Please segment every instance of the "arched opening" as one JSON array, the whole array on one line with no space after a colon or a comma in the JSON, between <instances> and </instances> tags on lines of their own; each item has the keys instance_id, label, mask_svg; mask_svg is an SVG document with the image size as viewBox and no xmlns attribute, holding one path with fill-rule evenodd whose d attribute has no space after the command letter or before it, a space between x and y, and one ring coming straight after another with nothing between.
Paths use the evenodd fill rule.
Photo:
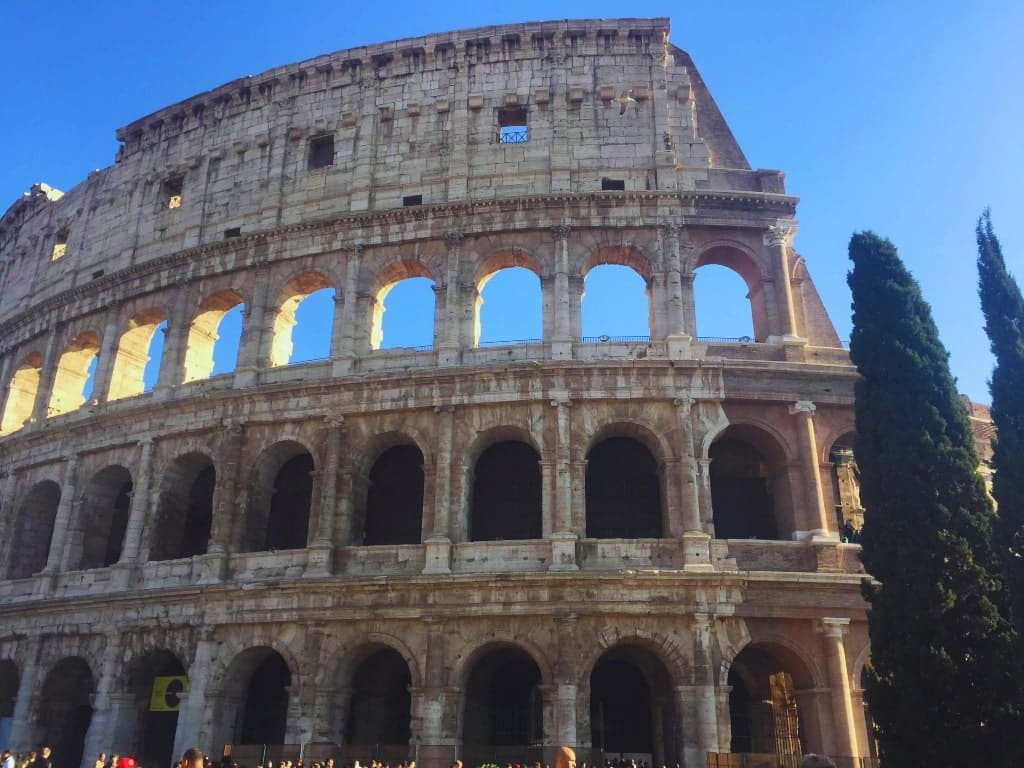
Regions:
<instances>
[{"instance_id":1,"label":"arched opening","mask_svg":"<svg viewBox=\"0 0 1024 768\"><path fill-rule=\"evenodd\" d=\"M584 269L584 293L580 310L582 334L585 339L603 338L648 339L652 334L654 312L651 291L652 272L649 263L640 253L630 248L598 248L588 259Z\"/></svg>"},{"instance_id":2,"label":"arched opening","mask_svg":"<svg viewBox=\"0 0 1024 768\"><path fill-rule=\"evenodd\" d=\"M0 665L0 744L10 744L10 740L13 718L19 683L19 676L17 668L14 662L10 660L1 660Z\"/></svg>"},{"instance_id":3,"label":"arched opening","mask_svg":"<svg viewBox=\"0 0 1024 768\"><path fill-rule=\"evenodd\" d=\"M155 375L147 381L146 374L152 358L161 356L165 334L159 331L166 326L167 313L163 309L152 308L139 313L129 321L128 328L121 336L114 361L107 399L111 401L138 395L151 390L155 380Z\"/></svg>"},{"instance_id":4,"label":"arched opening","mask_svg":"<svg viewBox=\"0 0 1024 768\"><path fill-rule=\"evenodd\" d=\"M80 657L68 657L61 660L50 670L44 682L38 708L36 732L39 736L38 743L51 747L53 768L81 768L86 737L93 713L91 698L94 692L94 679L88 664Z\"/></svg>"},{"instance_id":5,"label":"arched opening","mask_svg":"<svg viewBox=\"0 0 1024 768\"><path fill-rule=\"evenodd\" d=\"M16 370L10 381L0 429L0 436L8 434L21 429L31 418L39 385L43 360L41 352L33 352L26 356Z\"/></svg>"},{"instance_id":6,"label":"arched opening","mask_svg":"<svg viewBox=\"0 0 1024 768\"><path fill-rule=\"evenodd\" d=\"M732 245L716 245L700 254L695 269L694 295L698 334L702 337L713 336L734 337L750 335L750 331L736 334L735 330L747 328L748 319L754 340L762 342L772 333L769 326L766 299L760 268L750 255ZM729 331L721 334L713 332L719 329Z\"/></svg>"},{"instance_id":7,"label":"arched opening","mask_svg":"<svg viewBox=\"0 0 1024 768\"><path fill-rule=\"evenodd\" d=\"M859 469L855 458L853 446L854 437L853 433L848 433L834 442L829 454L834 506L838 531L842 540L848 543L859 543L864 520L864 511L860 497L860 488Z\"/></svg>"},{"instance_id":8,"label":"arched opening","mask_svg":"<svg viewBox=\"0 0 1024 768\"><path fill-rule=\"evenodd\" d=\"M129 689L134 701L134 719L131 725L131 735L127 740L138 763L145 766L168 766L173 764L173 749L180 707L187 689L186 671L180 660L170 651L158 650L149 653L137 661L130 674Z\"/></svg>"},{"instance_id":9,"label":"arched opening","mask_svg":"<svg viewBox=\"0 0 1024 768\"><path fill-rule=\"evenodd\" d=\"M228 289L205 298L190 325L185 358L184 382L206 379L213 375L233 371L236 364L241 335L242 313L245 309L242 296L235 291Z\"/></svg>"},{"instance_id":10,"label":"arched opening","mask_svg":"<svg viewBox=\"0 0 1024 768\"><path fill-rule=\"evenodd\" d=\"M403 444L394 446L384 451L377 459L370 470L366 506L363 545L388 545L417 544L421 542L424 478L422 453L416 445Z\"/></svg>"},{"instance_id":11,"label":"arched opening","mask_svg":"<svg viewBox=\"0 0 1024 768\"><path fill-rule=\"evenodd\" d=\"M223 722L235 724L231 741L237 744L258 744L277 745L285 743L288 716L289 690L292 681L291 672L286 661L279 653L268 647L255 647L242 652L232 663L232 673L227 682L237 686L239 691L244 690L244 698L238 699L229 692L228 705L233 699L238 710L226 713Z\"/></svg>"},{"instance_id":12,"label":"arched opening","mask_svg":"<svg viewBox=\"0 0 1024 768\"><path fill-rule=\"evenodd\" d=\"M657 462L648 448L637 440L627 437L609 437L597 443L587 454L586 485L586 534L588 538L661 538L663 529L661 484Z\"/></svg>"},{"instance_id":13,"label":"arched opening","mask_svg":"<svg viewBox=\"0 0 1024 768\"><path fill-rule=\"evenodd\" d=\"M652 652L638 645L625 644L611 648L600 657L590 674L590 704L591 738L594 747L608 757L627 756L645 760L652 765L681 763L680 745L681 739L677 731L679 720L676 716L671 676L665 666Z\"/></svg>"},{"instance_id":14,"label":"arched opening","mask_svg":"<svg viewBox=\"0 0 1024 768\"><path fill-rule=\"evenodd\" d=\"M19 506L14 524L13 541L9 553L8 578L13 579L27 578L43 570L46 566L61 494L60 488L54 481L43 481L33 486Z\"/></svg>"},{"instance_id":15,"label":"arched opening","mask_svg":"<svg viewBox=\"0 0 1024 768\"><path fill-rule=\"evenodd\" d=\"M463 743L469 747L478 746L515 748L522 749L543 745L543 704L541 690L542 675L536 662L523 650L514 646L499 646L486 651L474 664L469 674L465 689L462 724Z\"/></svg>"},{"instance_id":16,"label":"arched opening","mask_svg":"<svg viewBox=\"0 0 1024 768\"><path fill-rule=\"evenodd\" d=\"M696 335L703 339L716 340L753 340L755 336L748 289L743 277L730 268L716 264L708 264L695 270L693 287L696 318Z\"/></svg>"},{"instance_id":17,"label":"arched opening","mask_svg":"<svg viewBox=\"0 0 1024 768\"><path fill-rule=\"evenodd\" d=\"M127 469L114 464L96 473L89 482L83 495L80 513L82 535L77 568L83 570L106 567L115 564L120 558L131 507L132 478Z\"/></svg>"},{"instance_id":18,"label":"arched opening","mask_svg":"<svg viewBox=\"0 0 1024 768\"><path fill-rule=\"evenodd\" d=\"M75 336L66 346L59 359L48 409L48 416L55 416L71 412L81 407L92 394L92 384L96 360L100 347L100 337L96 332L88 331Z\"/></svg>"},{"instance_id":19,"label":"arched opening","mask_svg":"<svg viewBox=\"0 0 1024 768\"><path fill-rule=\"evenodd\" d=\"M796 654L788 649L770 644L754 644L744 648L734 661L729 671L727 682L731 689L729 695L729 710L731 725L731 752L771 756L783 765L795 764L809 746L816 750L818 745L807 743L799 697L800 691L813 689L806 667Z\"/></svg>"},{"instance_id":20,"label":"arched opening","mask_svg":"<svg viewBox=\"0 0 1024 768\"><path fill-rule=\"evenodd\" d=\"M270 353L270 366L279 366L329 358L332 334L335 292L327 276L318 272L309 272L291 279L282 290L273 322L273 335Z\"/></svg>"},{"instance_id":21,"label":"arched opening","mask_svg":"<svg viewBox=\"0 0 1024 768\"><path fill-rule=\"evenodd\" d=\"M785 523L791 516L788 491L787 465L784 454L774 439L759 429L745 425L734 425L726 429L710 448L710 479L715 537L721 538L778 540L793 526Z\"/></svg>"},{"instance_id":22,"label":"arched opening","mask_svg":"<svg viewBox=\"0 0 1024 768\"><path fill-rule=\"evenodd\" d=\"M257 461L250 480L249 503L241 550L250 552L306 548L312 497L314 459L305 447L295 441L283 441L268 448Z\"/></svg>"},{"instance_id":23,"label":"arched opening","mask_svg":"<svg viewBox=\"0 0 1024 768\"><path fill-rule=\"evenodd\" d=\"M538 453L529 444L516 440L506 440L490 445L477 459L474 470L469 522L469 538L473 541L539 539L542 535L542 484Z\"/></svg>"},{"instance_id":24,"label":"arched opening","mask_svg":"<svg viewBox=\"0 0 1024 768\"><path fill-rule=\"evenodd\" d=\"M543 300L540 281L531 260L523 254L519 260L513 258L518 254L510 253L510 261L491 262L490 267L495 270L478 280L474 327L474 346L493 344L508 344L528 342L539 342L543 336ZM516 261L521 261L529 266L519 266ZM497 262L503 265L495 268Z\"/></svg>"},{"instance_id":25,"label":"arched opening","mask_svg":"<svg viewBox=\"0 0 1024 768\"><path fill-rule=\"evenodd\" d=\"M423 266L416 263L403 263L400 268L388 271L391 281L377 291L372 312L370 342L371 349L410 348L431 348L433 344L435 317L435 283Z\"/></svg>"},{"instance_id":26,"label":"arched opening","mask_svg":"<svg viewBox=\"0 0 1024 768\"><path fill-rule=\"evenodd\" d=\"M345 744L368 747L409 745L411 730L411 675L405 660L396 650L386 647L368 650L368 655L357 667L351 681L351 695L347 711L347 721L345 725Z\"/></svg>"},{"instance_id":27,"label":"arched opening","mask_svg":"<svg viewBox=\"0 0 1024 768\"><path fill-rule=\"evenodd\" d=\"M161 483L155 530L151 546L149 560L156 561L190 557L206 553L212 526L213 499L216 482L216 473L212 460L206 455L193 452L176 458L168 467Z\"/></svg>"}]
</instances>

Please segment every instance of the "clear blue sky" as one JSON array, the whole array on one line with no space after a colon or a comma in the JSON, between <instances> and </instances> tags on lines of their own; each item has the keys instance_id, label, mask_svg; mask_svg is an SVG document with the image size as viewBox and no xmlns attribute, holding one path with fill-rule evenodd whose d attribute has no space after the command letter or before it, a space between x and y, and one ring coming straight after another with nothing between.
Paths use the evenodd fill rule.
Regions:
<instances>
[{"instance_id":1,"label":"clear blue sky","mask_svg":"<svg viewBox=\"0 0 1024 768\"><path fill-rule=\"evenodd\" d=\"M235 78L338 49L438 31L498 23L570 17L665 16L672 18L671 41L690 53L752 165L785 170L788 192L802 197L795 247L804 257L842 338L849 337L846 245L853 231L870 228L894 240L932 305L961 390L985 402L991 364L976 298L973 226L982 209L989 204L1012 271L1024 278L1024 131L1021 77L1024 72L1024 2L999 2L659 2L459 3L258 2L193 1L120 3L59 1L6 3L0 28L0 101L5 109L0 125L0 209L5 209L34 182L43 181L65 190L82 181L90 170L111 164L116 148L114 129L152 111ZM701 334L740 335L718 326L701 328ZM598 286L587 286L596 314ZM495 313L501 302L485 294Z\"/></svg>"}]
</instances>

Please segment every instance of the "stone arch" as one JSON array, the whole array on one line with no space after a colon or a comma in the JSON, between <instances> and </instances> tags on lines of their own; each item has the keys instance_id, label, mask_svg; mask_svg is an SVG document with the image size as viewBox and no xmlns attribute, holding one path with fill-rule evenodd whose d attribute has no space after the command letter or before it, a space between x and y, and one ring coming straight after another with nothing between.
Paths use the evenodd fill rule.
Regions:
<instances>
[{"instance_id":1,"label":"stone arch","mask_svg":"<svg viewBox=\"0 0 1024 768\"><path fill-rule=\"evenodd\" d=\"M245 671L245 660L240 658L248 651L255 649L265 649L278 653L285 661L291 674L293 691L301 690L308 673L299 662L299 655L291 644L297 633L293 631L282 633L289 635L288 641L281 640L281 625L263 624L256 627L244 637L227 635L219 644L217 655L210 672L211 691L227 694L227 687L238 682Z\"/></svg>"},{"instance_id":2,"label":"stone arch","mask_svg":"<svg viewBox=\"0 0 1024 768\"><path fill-rule=\"evenodd\" d=\"M431 461L431 443L421 431L410 425L404 424L400 427L391 429L365 437L352 454L353 467L362 472L367 472L378 457L387 449L400 445L413 445L418 448L424 457L424 461Z\"/></svg>"},{"instance_id":3,"label":"stone arch","mask_svg":"<svg viewBox=\"0 0 1024 768\"><path fill-rule=\"evenodd\" d=\"M527 444L537 452L539 456L544 456L540 437L527 427L505 424L487 427L479 431L471 443L465 455L466 463L472 465L487 448L499 442L510 441L519 441Z\"/></svg>"},{"instance_id":4,"label":"stone arch","mask_svg":"<svg viewBox=\"0 0 1024 768\"><path fill-rule=\"evenodd\" d=\"M376 649L387 648L396 652L404 659L409 669L412 687L419 688L423 683L421 667L417 656L399 636L377 631L360 634L354 641L347 643L337 643L329 652L331 658L335 658L336 662L329 678L338 687L344 686L351 678L353 672L360 662Z\"/></svg>"},{"instance_id":5,"label":"stone arch","mask_svg":"<svg viewBox=\"0 0 1024 768\"><path fill-rule=\"evenodd\" d=\"M6 435L21 429L31 419L39 386L43 364L43 354L38 351L32 351L24 356L8 382L8 392L0 427L0 436Z\"/></svg>"},{"instance_id":6,"label":"stone arch","mask_svg":"<svg viewBox=\"0 0 1024 768\"><path fill-rule=\"evenodd\" d=\"M603 423L591 432L584 440L585 448L584 455L588 454L597 444L611 437L624 437L633 439L644 445L659 463L669 460L676 457L676 449L661 430L648 420L637 416L630 417L614 419Z\"/></svg>"},{"instance_id":7,"label":"stone arch","mask_svg":"<svg viewBox=\"0 0 1024 768\"><path fill-rule=\"evenodd\" d=\"M242 293L234 289L225 289L208 295L201 301L197 310L190 322L185 355L185 363L182 381L186 383L197 380L209 378L214 368L214 353L220 324L225 314L239 305L246 306L246 301Z\"/></svg>"},{"instance_id":8,"label":"stone arch","mask_svg":"<svg viewBox=\"0 0 1024 768\"><path fill-rule=\"evenodd\" d=\"M115 355L107 397L108 402L142 394L145 390L144 374L146 366L150 359L150 349L158 327L168 319L168 311L162 307L150 307L135 314L128 322L126 330L121 334Z\"/></svg>"},{"instance_id":9,"label":"stone arch","mask_svg":"<svg viewBox=\"0 0 1024 768\"><path fill-rule=\"evenodd\" d=\"M861 687L860 683L864 671L870 659L871 653L870 642L865 642L854 658L853 663L849 666L850 684L852 689L857 689Z\"/></svg>"},{"instance_id":10,"label":"stone arch","mask_svg":"<svg viewBox=\"0 0 1024 768\"><path fill-rule=\"evenodd\" d=\"M703 243L693 266L694 272L702 266L717 265L731 270L740 276L747 285L751 316L756 341L765 341L773 331L770 325L765 275L755 253L747 245L735 240L721 239Z\"/></svg>"},{"instance_id":11,"label":"stone arch","mask_svg":"<svg viewBox=\"0 0 1024 768\"><path fill-rule=\"evenodd\" d=\"M305 549L308 539L313 500L313 473L317 467L312 450L299 440L286 438L278 441L263 450L255 460L248 479L247 505L240 545L241 551L252 552L280 549Z\"/></svg>"},{"instance_id":12,"label":"stone arch","mask_svg":"<svg viewBox=\"0 0 1024 768\"><path fill-rule=\"evenodd\" d=\"M248 646L234 655L219 671L220 696L216 698L219 710L215 715L214 743L255 743L278 744L285 743L289 727L290 704L300 698L296 678L296 665L275 645L264 643Z\"/></svg>"},{"instance_id":13,"label":"stone arch","mask_svg":"<svg viewBox=\"0 0 1024 768\"><path fill-rule=\"evenodd\" d=\"M89 368L98 355L101 344L100 336L96 331L89 330L80 333L69 340L59 358L48 405L48 416L55 416L71 412L81 407L86 401L84 390L89 379Z\"/></svg>"},{"instance_id":14,"label":"stone arch","mask_svg":"<svg viewBox=\"0 0 1024 768\"><path fill-rule=\"evenodd\" d=\"M463 690L474 665L491 650L503 647L513 647L523 652L531 658L540 670L542 683L548 685L553 683L553 668L548 655L535 643L507 630L493 630L488 632L488 637L477 645L472 646L466 653L460 653L451 664L448 679L449 685Z\"/></svg>"},{"instance_id":15,"label":"stone arch","mask_svg":"<svg viewBox=\"0 0 1024 768\"><path fill-rule=\"evenodd\" d=\"M312 294L322 290L335 289L335 281L325 272L318 269L302 269L289 276L278 291L272 323L272 334L269 353L269 363L271 367L288 366L293 349L293 331L296 324L295 314L300 304ZM327 325L328 337L333 326L333 321Z\"/></svg>"},{"instance_id":16,"label":"stone arch","mask_svg":"<svg viewBox=\"0 0 1024 768\"><path fill-rule=\"evenodd\" d=\"M646 327L648 337L654 337L655 325L654 281L656 260L634 243L616 245L606 244L598 244L591 248L585 256L580 274L583 281L584 292L581 296L583 302L578 309L583 336L590 334L607 334L607 330L593 326L588 320L590 313L586 311L585 297L588 279L595 268L610 266L628 268L642 280L647 307ZM621 279L615 281L616 295L623 295L623 285ZM591 282L591 297L596 290ZM636 330L629 330L628 333L635 334Z\"/></svg>"},{"instance_id":17,"label":"stone arch","mask_svg":"<svg viewBox=\"0 0 1024 768\"><path fill-rule=\"evenodd\" d=\"M160 482L149 555L151 562L189 557L206 553L213 520L213 499L216 476L215 462L207 453L190 451L178 455L166 463L159 475Z\"/></svg>"},{"instance_id":18,"label":"stone arch","mask_svg":"<svg viewBox=\"0 0 1024 768\"><path fill-rule=\"evenodd\" d=\"M536 276L538 281L535 292L537 317L543 329L543 297L541 283L543 276L541 264L533 253L523 247L506 245L497 247L478 260L474 268L473 281L476 291L473 309L472 346L479 347L482 333L482 311L484 304L484 291L489 282L500 272L507 269L524 269ZM519 338L529 335L521 332L515 335ZM522 296L525 305L528 296Z\"/></svg>"},{"instance_id":19,"label":"stone arch","mask_svg":"<svg viewBox=\"0 0 1024 768\"><path fill-rule=\"evenodd\" d=\"M27 578L44 569L47 563L59 503L62 493L60 485L52 480L41 480L34 485L17 505L18 513L15 518L12 545L8 548L9 558L7 566L7 577L11 579Z\"/></svg>"},{"instance_id":20,"label":"stone arch","mask_svg":"<svg viewBox=\"0 0 1024 768\"><path fill-rule=\"evenodd\" d=\"M662 633L641 627L622 628L610 627L597 635L596 642L590 644L586 653L575 662L575 677L580 680L589 679L597 663L605 653L617 647L631 645L643 647L659 659L671 676L672 685L684 685L689 683L689 663L687 657L671 637Z\"/></svg>"},{"instance_id":21,"label":"stone arch","mask_svg":"<svg viewBox=\"0 0 1024 768\"><path fill-rule=\"evenodd\" d=\"M796 529L790 471L793 458L785 441L776 429L758 420L741 418L732 422L717 435L708 450L713 519L717 538L787 539Z\"/></svg>"},{"instance_id":22,"label":"stone arch","mask_svg":"<svg viewBox=\"0 0 1024 768\"><path fill-rule=\"evenodd\" d=\"M430 266L420 259L407 257L390 261L380 267L372 276L370 294L373 299L370 303L370 316L368 320L370 331L369 343L372 350L380 349L384 341L383 325L387 296L397 284L409 279L422 278L429 280L433 285L437 286L437 278ZM432 326L434 319L432 315L431 320Z\"/></svg>"},{"instance_id":23,"label":"stone arch","mask_svg":"<svg viewBox=\"0 0 1024 768\"><path fill-rule=\"evenodd\" d=\"M362 446L355 465L359 470L353 477L353 544L380 545L417 544L421 542L424 506L426 456L418 439L404 432L392 431L370 439Z\"/></svg>"},{"instance_id":24,"label":"stone arch","mask_svg":"<svg viewBox=\"0 0 1024 768\"><path fill-rule=\"evenodd\" d=\"M56 768L78 768L82 762L86 738L93 716L92 697L96 689L96 676L88 661L81 656L67 656L57 661L48 671L43 681L36 716L36 734L38 742L50 746L53 750L53 763Z\"/></svg>"},{"instance_id":25,"label":"stone arch","mask_svg":"<svg viewBox=\"0 0 1024 768\"><path fill-rule=\"evenodd\" d=\"M79 547L79 551L72 554L73 568L84 570L111 566L121 559L130 511L133 486L133 479L129 470L122 465L114 464L100 469L91 477L82 494L78 525L81 535L80 543L71 545Z\"/></svg>"},{"instance_id":26,"label":"stone arch","mask_svg":"<svg viewBox=\"0 0 1024 768\"><path fill-rule=\"evenodd\" d=\"M813 653L787 635L777 632L757 632L756 635L748 634L741 640L728 648L728 653L723 653L719 684L725 686L728 673L739 655L746 649L757 646L781 649L783 657L786 661L797 661L806 668L800 672L806 672L806 676L801 675L798 682L808 689L828 687L827 677L815 660Z\"/></svg>"},{"instance_id":27,"label":"stone arch","mask_svg":"<svg viewBox=\"0 0 1024 768\"><path fill-rule=\"evenodd\" d=\"M469 452L473 462L467 466L467 486L470 490L466 533L471 541L538 539L543 536L543 482L540 464L542 455L529 431L518 427L505 426L492 428L477 436Z\"/></svg>"},{"instance_id":28,"label":"stone arch","mask_svg":"<svg viewBox=\"0 0 1024 768\"><path fill-rule=\"evenodd\" d=\"M151 648L142 653L134 655L126 665L122 683L124 693L130 696L131 706L115 710L117 717L116 731L122 740L110 746L122 754L131 754L143 765L167 765L173 762L173 750L179 712L175 709L151 709L151 703L154 698L154 685L156 677L174 677L183 679L168 682L161 702L169 708L181 703L187 688L186 682L187 669L175 652L164 648Z\"/></svg>"}]
</instances>

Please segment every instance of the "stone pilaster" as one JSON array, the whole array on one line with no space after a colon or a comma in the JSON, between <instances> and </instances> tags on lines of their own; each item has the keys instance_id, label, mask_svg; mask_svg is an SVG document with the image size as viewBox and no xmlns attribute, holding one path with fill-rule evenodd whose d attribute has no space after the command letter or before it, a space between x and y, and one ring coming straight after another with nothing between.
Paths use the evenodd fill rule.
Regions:
<instances>
[{"instance_id":1,"label":"stone pilaster","mask_svg":"<svg viewBox=\"0 0 1024 768\"><path fill-rule=\"evenodd\" d=\"M266 264L259 264L255 272L255 279L250 301L243 313L243 329L237 359L234 381L234 388L249 388L258 384L260 372L269 362L269 354L266 355L268 330L272 333L273 312L275 308L269 307L269 271ZM272 329L268 329L268 313L270 316L269 323Z\"/></svg>"},{"instance_id":2,"label":"stone pilaster","mask_svg":"<svg viewBox=\"0 0 1024 768\"><path fill-rule=\"evenodd\" d=\"M445 233L444 240L447 247L447 258L445 278L445 307L443 331L438 351L438 365L458 365L462 341L460 328L462 320L460 310L461 305L460 286L461 247L464 237L462 231L452 230Z\"/></svg>"},{"instance_id":3,"label":"stone pilaster","mask_svg":"<svg viewBox=\"0 0 1024 768\"><path fill-rule=\"evenodd\" d=\"M332 354L332 373L336 376L346 374L352 370L357 359L356 347L357 341L357 294L363 245L358 243L347 249L346 275L343 293L341 325L342 333L338 344Z\"/></svg>"},{"instance_id":4,"label":"stone pilaster","mask_svg":"<svg viewBox=\"0 0 1024 768\"><path fill-rule=\"evenodd\" d=\"M822 539L833 540L837 539L836 533L830 530L828 511L825 504L820 468L820 463L817 458L817 442L814 422L815 404L809 401L801 400L790 406L789 411L798 421L797 429L801 464L801 477L804 501L804 529L801 534L807 533L812 539Z\"/></svg>"},{"instance_id":5,"label":"stone pilaster","mask_svg":"<svg viewBox=\"0 0 1024 768\"><path fill-rule=\"evenodd\" d=\"M769 248L775 274L777 317L778 327L776 331L778 337L775 341L794 341L799 339L796 318L789 261L790 241L796 230L795 221L779 221L776 225L770 226L765 234L765 245Z\"/></svg>"},{"instance_id":6,"label":"stone pilaster","mask_svg":"<svg viewBox=\"0 0 1024 768\"><path fill-rule=\"evenodd\" d=\"M843 637L849 630L850 618L842 618L826 617L821 620L819 631L823 634L831 697L836 746L836 756L845 757L856 757L859 752L850 681Z\"/></svg>"},{"instance_id":7,"label":"stone pilaster","mask_svg":"<svg viewBox=\"0 0 1024 768\"><path fill-rule=\"evenodd\" d=\"M439 420L435 486L435 501L433 513L433 523L430 535L425 541L426 549L426 561L423 574L449 573L451 554L450 521L452 497L452 453L454 433L454 408L450 406L438 406L435 410Z\"/></svg>"},{"instance_id":8,"label":"stone pilaster","mask_svg":"<svg viewBox=\"0 0 1024 768\"><path fill-rule=\"evenodd\" d=\"M68 534L71 524L77 500L76 484L80 457L78 453L73 453L69 456L65 469L60 498L54 524L46 566L43 573L48 574L54 574L61 568L64 562Z\"/></svg>"},{"instance_id":9,"label":"stone pilaster","mask_svg":"<svg viewBox=\"0 0 1024 768\"><path fill-rule=\"evenodd\" d=\"M130 511L120 558L114 569L114 579L122 587L128 587L135 568L140 561L142 536L150 509L152 473L152 460L154 448L153 438L145 438L139 442L139 458L132 491Z\"/></svg>"},{"instance_id":10,"label":"stone pilaster","mask_svg":"<svg viewBox=\"0 0 1024 768\"><path fill-rule=\"evenodd\" d=\"M26 752L36 747L32 723L33 710L36 697L38 675L40 670L39 660L40 638L32 636L25 636L19 639L18 658L20 665L18 687L12 718L10 742L9 746L13 753Z\"/></svg>"},{"instance_id":11,"label":"stone pilaster","mask_svg":"<svg viewBox=\"0 0 1024 768\"><path fill-rule=\"evenodd\" d=\"M40 379L32 416L32 422L37 425L43 423L48 417L51 397L60 359L60 351L58 347L58 341L64 337L62 325L56 322L47 339Z\"/></svg>"},{"instance_id":12,"label":"stone pilaster","mask_svg":"<svg viewBox=\"0 0 1024 768\"><path fill-rule=\"evenodd\" d=\"M318 576L329 575L332 571L339 468L339 464L345 438L345 420L342 415L325 417L326 428L324 465L321 472L321 497L313 540L309 548L309 556L306 569L306 576Z\"/></svg>"},{"instance_id":13,"label":"stone pilaster","mask_svg":"<svg viewBox=\"0 0 1024 768\"><path fill-rule=\"evenodd\" d=\"M117 353L119 326L117 312L112 310L111 314L104 326L93 379L93 388L87 402L95 402L104 401L108 398L115 357Z\"/></svg>"},{"instance_id":14,"label":"stone pilaster","mask_svg":"<svg viewBox=\"0 0 1024 768\"><path fill-rule=\"evenodd\" d=\"M564 223L552 228L551 233L554 240L554 289L553 294L554 326L552 340L552 355L554 359L570 359L572 355L572 321L571 300L569 286L569 238L571 227Z\"/></svg>"},{"instance_id":15,"label":"stone pilaster","mask_svg":"<svg viewBox=\"0 0 1024 768\"><path fill-rule=\"evenodd\" d=\"M556 571L571 571L578 570L575 551L577 536L573 529L572 521L573 487L571 453L572 440L570 410L572 402L567 392L555 394L550 405L555 409L556 419L556 440L554 476L555 489L550 538L552 543L552 555L549 569Z\"/></svg>"}]
</instances>

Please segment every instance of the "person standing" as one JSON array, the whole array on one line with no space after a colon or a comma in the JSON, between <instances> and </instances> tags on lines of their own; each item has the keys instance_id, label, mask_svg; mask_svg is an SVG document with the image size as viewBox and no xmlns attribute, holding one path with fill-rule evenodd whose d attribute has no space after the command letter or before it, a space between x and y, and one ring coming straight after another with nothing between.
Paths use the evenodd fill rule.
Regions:
<instances>
[{"instance_id":1,"label":"person standing","mask_svg":"<svg viewBox=\"0 0 1024 768\"><path fill-rule=\"evenodd\" d=\"M192 747L185 751L178 765L178 768L204 768L205 757L202 751L197 747Z\"/></svg>"},{"instance_id":2,"label":"person standing","mask_svg":"<svg viewBox=\"0 0 1024 768\"><path fill-rule=\"evenodd\" d=\"M0 768L15 768L15 761L9 749L5 749L0 756Z\"/></svg>"},{"instance_id":3,"label":"person standing","mask_svg":"<svg viewBox=\"0 0 1024 768\"><path fill-rule=\"evenodd\" d=\"M53 768L52 761L52 752L49 746L44 746L42 749L40 754L32 764L32 768Z\"/></svg>"}]
</instances>

